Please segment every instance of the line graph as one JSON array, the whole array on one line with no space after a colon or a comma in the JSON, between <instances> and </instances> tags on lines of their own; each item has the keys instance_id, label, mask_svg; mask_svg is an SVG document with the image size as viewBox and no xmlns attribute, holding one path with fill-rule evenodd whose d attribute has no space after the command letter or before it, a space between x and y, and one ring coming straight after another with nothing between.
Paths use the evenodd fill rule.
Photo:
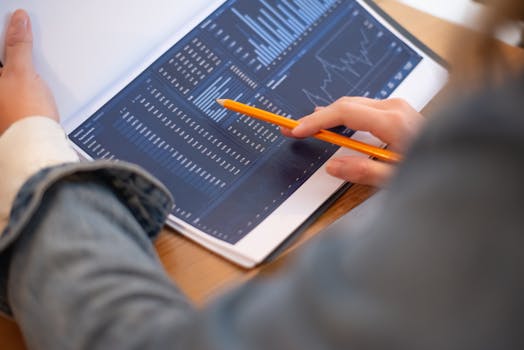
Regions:
<instances>
[{"instance_id":1,"label":"line graph","mask_svg":"<svg viewBox=\"0 0 524 350\"><path fill-rule=\"evenodd\" d=\"M349 95L352 88L357 85L364 75L375 65L369 56L369 47L373 44L367 37L366 33L361 28L362 39L360 42L358 54L347 52L339 58L332 60L324 57L321 53L314 56L320 64L322 70L326 75L319 87L321 94L316 94L306 89L301 89L312 104L316 106L321 105L326 105L332 102L336 99L335 93L341 93L339 87L346 85L349 89L347 95Z\"/></svg>"},{"instance_id":2,"label":"line graph","mask_svg":"<svg viewBox=\"0 0 524 350\"><path fill-rule=\"evenodd\" d=\"M383 29L362 15L358 9L352 12L352 20L337 31L335 35L316 52L314 56L325 76L321 81L317 89L303 88L303 92L307 98L314 106L324 105L334 102L342 92L346 95L359 95L366 96L370 94L367 90L369 78L375 72L379 70L385 59L391 56L397 46L394 41L384 45L385 37ZM347 43L343 46L339 45L341 42Z\"/></svg>"}]
</instances>

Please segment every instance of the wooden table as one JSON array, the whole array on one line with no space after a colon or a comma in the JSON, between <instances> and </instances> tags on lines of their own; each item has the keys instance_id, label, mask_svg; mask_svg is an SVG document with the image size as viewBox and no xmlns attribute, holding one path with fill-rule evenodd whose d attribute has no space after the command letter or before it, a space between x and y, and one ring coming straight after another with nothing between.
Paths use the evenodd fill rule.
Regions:
<instances>
[{"instance_id":1,"label":"wooden table","mask_svg":"<svg viewBox=\"0 0 524 350\"><path fill-rule=\"evenodd\" d=\"M196 305L202 305L219 292L233 285L260 273L270 273L286 262L292 251L342 215L361 203L374 193L375 189L365 186L355 185L341 198L295 242L288 252L272 262L253 270L245 270L211 253L200 246L177 234L168 229L164 230L156 244L157 250L166 269L175 281ZM466 29L431 16L391 0L378 0L377 2L385 11L437 53L446 59L450 59L452 54L451 46L454 38L459 35L464 35L464 39L478 37L477 34ZM25 349L19 329L13 322L0 317L0 349L18 350ZM524 62L524 51L501 44L505 55L512 61ZM425 112L435 109L439 97L426 108Z\"/></svg>"}]
</instances>

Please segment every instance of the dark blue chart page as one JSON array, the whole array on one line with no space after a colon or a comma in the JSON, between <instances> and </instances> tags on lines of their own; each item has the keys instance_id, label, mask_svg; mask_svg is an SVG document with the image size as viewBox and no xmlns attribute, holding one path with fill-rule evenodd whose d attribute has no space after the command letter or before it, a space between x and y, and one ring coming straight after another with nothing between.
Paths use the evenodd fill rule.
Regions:
<instances>
[{"instance_id":1,"label":"dark blue chart page","mask_svg":"<svg viewBox=\"0 0 524 350\"><path fill-rule=\"evenodd\" d=\"M356 1L328 0L229 0L173 46L112 99L68 135L91 158L119 159L135 163L149 170L169 188L177 202L172 215L209 235L232 244L239 241L288 198L337 151L338 147L315 139L293 140L283 137L277 127L225 110L214 101L218 98L234 99L295 119L311 113L315 106L327 105L343 95L357 95L386 99L423 58L387 30Z\"/></svg>"}]
</instances>

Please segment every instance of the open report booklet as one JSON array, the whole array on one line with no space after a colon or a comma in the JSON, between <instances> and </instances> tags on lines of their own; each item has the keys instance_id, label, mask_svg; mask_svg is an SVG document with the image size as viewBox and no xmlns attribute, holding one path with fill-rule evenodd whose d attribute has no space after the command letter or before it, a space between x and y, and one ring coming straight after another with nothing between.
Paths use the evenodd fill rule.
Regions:
<instances>
[{"instance_id":1,"label":"open report booklet","mask_svg":"<svg viewBox=\"0 0 524 350\"><path fill-rule=\"evenodd\" d=\"M190 21L186 28L172 37L128 77L111 88L107 94L64 123L66 130L76 150L88 159L117 159L139 164L159 178L172 193L176 203L168 219L169 225L196 242L244 267L252 267L260 263L289 237L300 230L348 185L325 172L325 162L332 157L357 153L316 139L294 140L282 136L278 127L225 110L214 101L218 98L233 99L295 119L311 113L316 106L324 106L343 96L366 96L372 98L402 97L419 110L445 85L448 73L440 59L390 19L371 1L343 0L231 0L213 2L206 11ZM340 130L346 135L381 147L380 142L367 133Z\"/></svg>"}]
</instances>

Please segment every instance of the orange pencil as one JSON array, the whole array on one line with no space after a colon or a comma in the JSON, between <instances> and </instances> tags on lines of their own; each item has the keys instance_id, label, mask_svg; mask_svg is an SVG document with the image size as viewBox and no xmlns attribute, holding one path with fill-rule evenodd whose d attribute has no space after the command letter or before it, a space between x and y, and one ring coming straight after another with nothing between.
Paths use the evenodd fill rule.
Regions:
<instances>
[{"instance_id":1,"label":"orange pencil","mask_svg":"<svg viewBox=\"0 0 524 350\"><path fill-rule=\"evenodd\" d=\"M399 162L402 158L400 155L392 151L373 146L341 135L327 130L321 130L312 136L315 138L357 151L387 162ZM290 129L292 129L299 125L297 121L260 109L231 100L227 99L217 99L217 103L228 109L254 118Z\"/></svg>"}]
</instances>

